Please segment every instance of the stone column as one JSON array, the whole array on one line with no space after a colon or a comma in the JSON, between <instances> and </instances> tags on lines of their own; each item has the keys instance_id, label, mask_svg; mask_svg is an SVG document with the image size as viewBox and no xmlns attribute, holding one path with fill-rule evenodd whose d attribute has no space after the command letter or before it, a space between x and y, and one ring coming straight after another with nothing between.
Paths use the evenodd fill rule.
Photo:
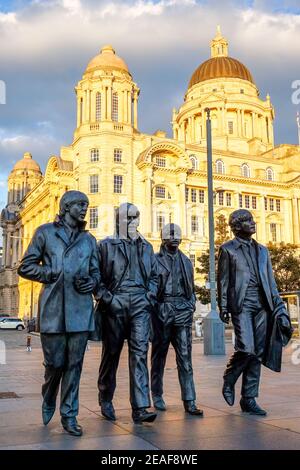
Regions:
<instances>
[{"instance_id":1,"label":"stone column","mask_svg":"<svg viewBox=\"0 0 300 470\"><path fill-rule=\"evenodd\" d=\"M152 204L153 206L152 199L152 169L146 169L146 173L144 182L145 186L145 195L147 203L144 209L145 211L146 209L145 226L145 232L149 234L153 232L152 221L153 216L152 211Z\"/></svg>"},{"instance_id":2,"label":"stone column","mask_svg":"<svg viewBox=\"0 0 300 470\"><path fill-rule=\"evenodd\" d=\"M244 126L245 121L244 110L241 110L241 137L246 137L245 132L245 124Z\"/></svg>"},{"instance_id":3,"label":"stone column","mask_svg":"<svg viewBox=\"0 0 300 470\"><path fill-rule=\"evenodd\" d=\"M128 109L127 94L127 90L124 90L122 93L123 105L124 121L126 123L128 123Z\"/></svg>"},{"instance_id":4,"label":"stone column","mask_svg":"<svg viewBox=\"0 0 300 470\"><path fill-rule=\"evenodd\" d=\"M217 135L219 136L223 134L222 127L223 127L222 122L222 107L219 107L217 113L218 118L218 122Z\"/></svg>"},{"instance_id":5,"label":"stone column","mask_svg":"<svg viewBox=\"0 0 300 470\"><path fill-rule=\"evenodd\" d=\"M299 221L299 217L298 200L296 196L293 196L292 201L293 224L293 235L294 243L298 245L300 244L300 234Z\"/></svg>"},{"instance_id":6,"label":"stone column","mask_svg":"<svg viewBox=\"0 0 300 470\"><path fill-rule=\"evenodd\" d=\"M81 124L81 110L80 101L80 97L81 96L77 95L77 129Z\"/></svg>"},{"instance_id":7,"label":"stone column","mask_svg":"<svg viewBox=\"0 0 300 470\"><path fill-rule=\"evenodd\" d=\"M179 194L180 214L180 223L183 237L187 237L187 210L185 198L186 179L186 175L184 175L184 176L180 178L179 189Z\"/></svg>"},{"instance_id":8,"label":"stone column","mask_svg":"<svg viewBox=\"0 0 300 470\"><path fill-rule=\"evenodd\" d=\"M132 124L132 102L131 91L127 91L127 95L128 111L128 122L131 126Z\"/></svg>"},{"instance_id":9,"label":"stone column","mask_svg":"<svg viewBox=\"0 0 300 470\"><path fill-rule=\"evenodd\" d=\"M191 116L191 142L194 143L195 141L195 116Z\"/></svg>"},{"instance_id":10,"label":"stone column","mask_svg":"<svg viewBox=\"0 0 300 470\"><path fill-rule=\"evenodd\" d=\"M107 87L107 120L109 120L109 122L112 118L112 87L111 85Z\"/></svg>"},{"instance_id":11,"label":"stone column","mask_svg":"<svg viewBox=\"0 0 300 470\"><path fill-rule=\"evenodd\" d=\"M96 118L96 94L94 90L90 90L90 120L92 123L95 122ZM102 99L102 96L101 97Z\"/></svg>"},{"instance_id":12,"label":"stone column","mask_svg":"<svg viewBox=\"0 0 300 470\"><path fill-rule=\"evenodd\" d=\"M202 139L206 139L206 117L203 107L202 110Z\"/></svg>"},{"instance_id":13,"label":"stone column","mask_svg":"<svg viewBox=\"0 0 300 470\"><path fill-rule=\"evenodd\" d=\"M133 115L134 121L133 125L136 130L138 127L138 115L137 117L138 111L137 104L138 100L137 93L138 92L134 91L134 104Z\"/></svg>"},{"instance_id":14,"label":"stone column","mask_svg":"<svg viewBox=\"0 0 300 470\"><path fill-rule=\"evenodd\" d=\"M264 201L265 197L264 195L260 195L259 197L260 211L261 231L261 232L260 236L261 240L258 240L262 243L268 243L269 240L267 240L266 233L266 221L265 212L266 214L265 207L265 203Z\"/></svg>"},{"instance_id":15,"label":"stone column","mask_svg":"<svg viewBox=\"0 0 300 470\"><path fill-rule=\"evenodd\" d=\"M255 133L255 113L253 112L251 112L252 122L252 138L256 136Z\"/></svg>"},{"instance_id":16,"label":"stone column","mask_svg":"<svg viewBox=\"0 0 300 470\"><path fill-rule=\"evenodd\" d=\"M85 90L85 121L88 122L90 121L90 90Z\"/></svg>"},{"instance_id":17,"label":"stone column","mask_svg":"<svg viewBox=\"0 0 300 470\"><path fill-rule=\"evenodd\" d=\"M237 134L240 138L242 136L241 123L241 110L239 109L237 109Z\"/></svg>"},{"instance_id":18,"label":"stone column","mask_svg":"<svg viewBox=\"0 0 300 470\"><path fill-rule=\"evenodd\" d=\"M273 146L274 144L274 138L273 127L271 118L272 117L268 118L269 134L269 144L270 142Z\"/></svg>"},{"instance_id":19,"label":"stone column","mask_svg":"<svg viewBox=\"0 0 300 470\"><path fill-rule=\"evenodd\" d=\"M226 135L227 131L226 130L226 112L225 107L222 107L222 134L225 135Z\"/></svg>"}]
</instances>

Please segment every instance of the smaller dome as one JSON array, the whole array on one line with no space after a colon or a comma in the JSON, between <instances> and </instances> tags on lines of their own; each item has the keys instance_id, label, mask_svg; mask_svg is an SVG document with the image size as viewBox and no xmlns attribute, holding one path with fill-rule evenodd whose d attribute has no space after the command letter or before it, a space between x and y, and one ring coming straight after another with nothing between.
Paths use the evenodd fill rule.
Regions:
<instances>
[{"instance_id":1,"label":"smaller dome","mask_svg":"<svg viewBox=\"0 0 300 470\"><path fill-rule=\"evenodd\" d=\"M117 55L116 55L115 51L111 45L106 45L102 47L102 48L99 54L97 55L88 63L85 73L89 73L94 71L98 69L112 69L124 71L130 74L128 67L124 60Z\"/></svg>"},{"instance_id":2,"label":"smaller dome","mask_svg":"<svg viewBox=\"0 0 300 470\"><path fill-rule=\"evenodd\" d=\"M41 170L40 167L36 161L32 159L32 155L28 152L24 153L23 159L19 160L14 166L13 171L18 170L29 170L37 172L41 174Z\"/></svg>"}]
</instances>

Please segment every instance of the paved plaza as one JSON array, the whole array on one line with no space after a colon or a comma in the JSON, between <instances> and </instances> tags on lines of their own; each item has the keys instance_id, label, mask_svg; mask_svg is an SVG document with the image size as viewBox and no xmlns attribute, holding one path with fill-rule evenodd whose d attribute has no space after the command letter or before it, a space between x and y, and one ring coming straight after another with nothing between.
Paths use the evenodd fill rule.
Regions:
<instances>
[{"instance_id":1,"label":"paved plaza","mask_svg":"<svg viewBox=\"0 0 300 470\"><path fill-rule=\"evenodd\" d=\"M118 384L114 402L118 420L113 423L102 418L97 401L97 375L101 350L101 343L91 343L85 357L84 368L81 383L79 420L84 429L84 435L80 438L72 437L62 430L58 411L47 427L43 426L41 419L41 397L40 392L43 379L42 353L38 334L32 336L32 352L26 352L26 333L13 331L0 332L1 345L6 345L6 364L0 364L0 442L0 449L47 449L152 450L253 449L300 449L300 365L295 364L300 356L293 343L284 352L282 374L275 373L263 368L259 403L268 410L268 415L262 418L243 414L239 408L237 392L236 403L231 409L225 402L221 394L222 375L226 360L225 356L211 357L203 356L203 344L197 340L193 346L193 359L195 380L199 405L204 409L205 417L199 418L187 415L183 410L178 383L174 352L171 347L165 373L165 397L168 407L168 412L160 412L155 422L150 424L136 425L131 420L131 412L128 396L129 384L128 380L127 347L122 353L118 375ZM232 345L227 342L227 356L231 353ZM10 398L4 392L16 394L18 397ZM293 353L296 361L290 360Z\"/></svg>"}]
</instances>

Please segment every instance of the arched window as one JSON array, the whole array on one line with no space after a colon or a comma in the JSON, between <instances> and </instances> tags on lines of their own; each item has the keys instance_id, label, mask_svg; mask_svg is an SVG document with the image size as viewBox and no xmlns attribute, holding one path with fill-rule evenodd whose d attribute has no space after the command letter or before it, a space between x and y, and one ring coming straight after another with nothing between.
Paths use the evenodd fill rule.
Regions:
<instances>
[{"instance_id":1,"label":"arched window","mask_svg":"<svg viewBox=\"0 0 300 470\"><path fill-rule=\"evenodd\" d=\"M250 168L248 164L247 163L243 163L245 164L242 164L241 169L241 173L243 177L249 178L250 176Z\"/></svg>"},{"instance_id":2,"label":"arched window","mask_svg":"<svg viewBox=\"0 0 300 470\"><path fill-rule=\"evenodd\" d=\"M223 161L221 160L217 160L216 163L216 173L221 174L225 174L225 166Z\"/></svg>"},{"instance_id":3,"label":"arched window","mask_svg":"<svg viewBox=\"0 0 300 470\"><path fill-rule=\"evenodd\" d=\"M273 181L274 179L274 170L270 167L266 169L266 179L269 181Z\"/></svg>"},{"instance_id":4,"label":"arched window","mask_svg":"<svg viewBox=\"0 0 300 470\"><path fill-rule=\"evenodd\" d=\"M112 120L117 122L118 120L118 95L115 91L112 95Z\"/></svg>"},{"instance_id":5,"label":"arched window","mask_svg":"<svg viewBox=\"0 0 300 470\"><path fill-rule=\"evenodd\" d=\"M95 112L95 119L96 121L100 121L101 119L101 94L102 93L98 92L96 94Z\"/></svg>"},{"instance_id":6,"label":"arched window","mask_svg":"<svg viewBox=\"0 0 300 470\"><path fill-rule=\"evenodd\" d=\"M198 160L196 156L194 155L190 155L190 160L192 165L192 169L195 170L199 169L198 168Z\"/></svg>"}]
</instances>

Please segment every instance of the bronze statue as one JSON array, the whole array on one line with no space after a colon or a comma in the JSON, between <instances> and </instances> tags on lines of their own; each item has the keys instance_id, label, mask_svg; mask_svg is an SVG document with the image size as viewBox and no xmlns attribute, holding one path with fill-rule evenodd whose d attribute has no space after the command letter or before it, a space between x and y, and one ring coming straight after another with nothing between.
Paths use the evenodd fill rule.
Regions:
<instances>
[{"instance_id":1,"label":"bronze statue","mask_svg":"<svg viewBox=\"0 0 300 470\"><path fill-rule=\"evenodd\" d=\"M147 360L151 313L156 300L157 288L157 264L152 247L137 230L140 215L137 207L130 203L120 204L116 214L116 232L114 236L106 238L99 243L100 268L102 283L97 296L99 303L99 308L102 312L102 357L99 372L98 386L99 392L99 402L103 416L110 420L115 420L116 416L112 401L116 385L116 376L120 355L126 338L128 343L130 386L130 400L132 408L132 418L135 423L152 422L156 417L156 413L147 411L150 406L149 383Z\"/></svg>"},{"instance_id":2,"label":"bronze statue","mask_svg":"<svg viewBox=\"0 0 300 470\"><path fill-rule=\"evenodd\" d=\"M261 416L266 415L266 411L257 404L256 399L258 395L261 367L262 363L273 370L280 372L282 347L289 341L292 331L290 320L284 304L278 293L267 248L253 240L252 236L256 231L256 226L251 213L247 210L242 209L234 211L230 216L229 225L236 238L225 243L220 247L218 261L218 302L221 320L227 324L231 316L235 334L235 351L229 361L224 374L223 395L227 403L232 407L235 397L235 383L242 373L242 384L240 404L242 411Z\"/></svg>"},{"instance_id":3,"label":"bronze statue","mask_svg":"<svg viewBox=\"0 0 300 470\"><path fill-rule=\"evenodd\" d=\"M158 303L152 318L153 332L151 366L151 387L152 397L155 408L162 411L166 410L166 405L163 398L163 377L166 360L170 342L175 349L178 374L181 390L181 397L183 401L185 411L192 415L203 416L203 411L197 408L195 401L196 397L193 377L192 358L192 322L196 299L194 292L194 284L193 267L190 259L185 256L179 248L182 236L180 227L172 223L163 227L161 235L162 241L160 251L155 255L158 262Z\"/></svg>"},{"instance_id":4,"label":"bronze statue","mask_svg":"<svg viewBox=\"0 0 300 470\"><path fill-rule=\"evenodd\" d=\"M61 395L60 410L62 426L68 433L79 437L82 433L82 429L77 420L79 405L78 397L80 379L84 355L89 335L94 329L93 304L92 292L97 288L100 278L98 257L96 241L92 235L84 230L85 224L84 220L89 202L86 195L78 191L67 191L60 200L60 211L54 223L44 224L37 229L25 253L18 269L18 273L21 277L42 283L39 301L39 325L41 341L44 356L45 376L45 382L42 388L43 401L42 410L43 421L46 426L53 416L56 406L56 397L61 383Z\"/></svg>"}]
</instances>

